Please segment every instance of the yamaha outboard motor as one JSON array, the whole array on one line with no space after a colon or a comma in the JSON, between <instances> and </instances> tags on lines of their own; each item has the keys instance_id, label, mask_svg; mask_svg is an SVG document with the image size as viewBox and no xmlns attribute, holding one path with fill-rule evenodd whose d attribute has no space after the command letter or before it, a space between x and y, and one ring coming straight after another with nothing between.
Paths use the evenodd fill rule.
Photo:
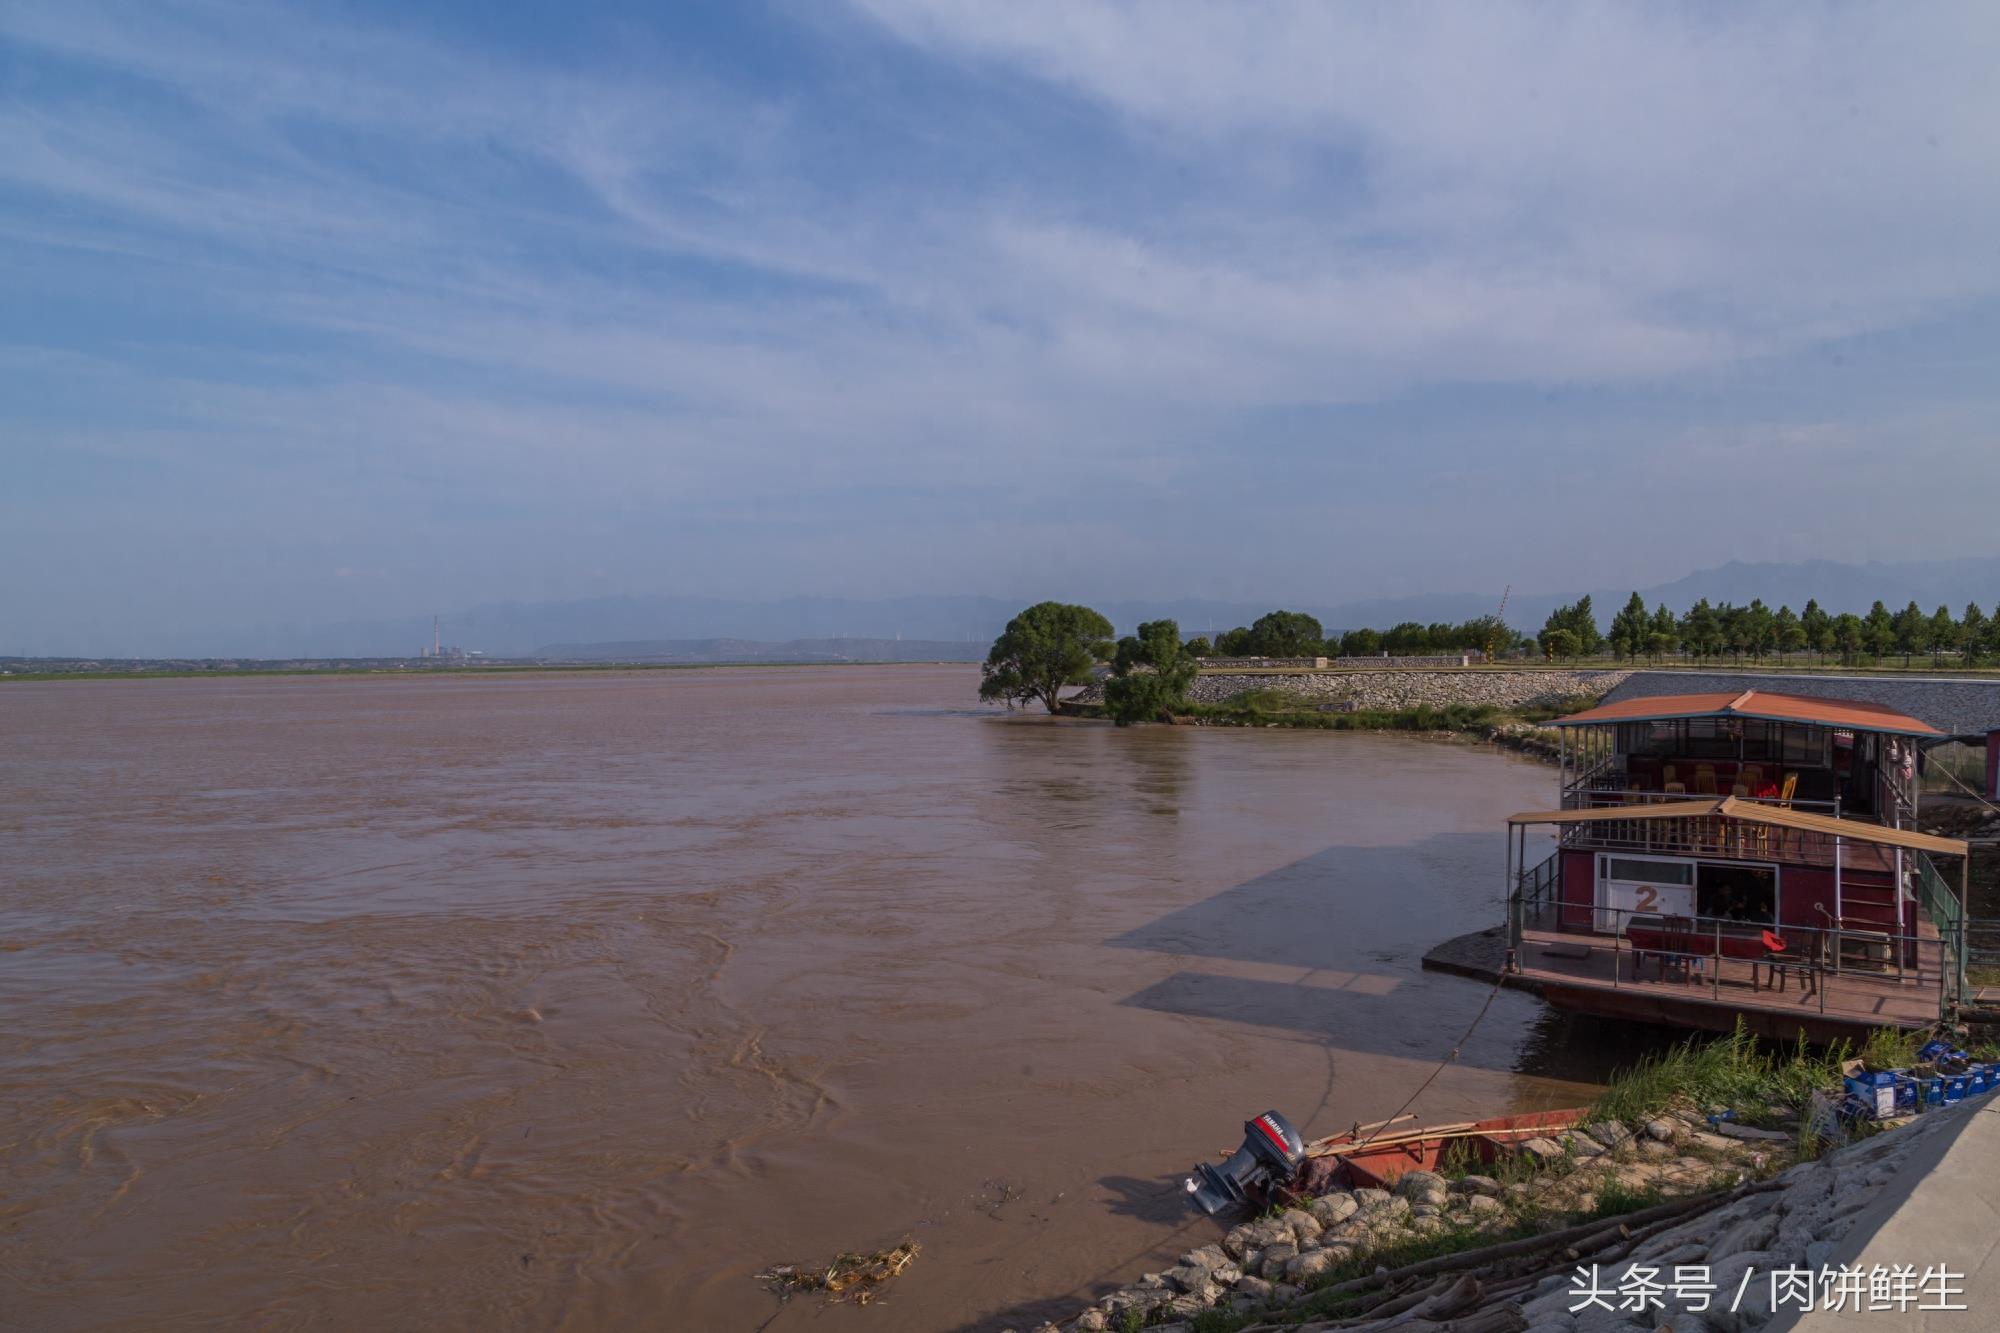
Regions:
<instances>
[{"instance_id":1,"label":"yamaha outboard motor","mask_svg":"<svg viewBox=\"0 0 2000 1333\"><path fill-rule=\"evenodd\" d=\"M1245 1143L1220 1165L1198 1164L1194 1175L1185 1180L1185 1188L1204 1213L1213 1216L1225 1210L1251 1202L1252 1194L1267 1189L1272 1182L1288 1183L1305 1157L1305 1147L1300 1135L1281 1114L1272 1109L1245 1123Z\"/></svg>"}]
</instances>

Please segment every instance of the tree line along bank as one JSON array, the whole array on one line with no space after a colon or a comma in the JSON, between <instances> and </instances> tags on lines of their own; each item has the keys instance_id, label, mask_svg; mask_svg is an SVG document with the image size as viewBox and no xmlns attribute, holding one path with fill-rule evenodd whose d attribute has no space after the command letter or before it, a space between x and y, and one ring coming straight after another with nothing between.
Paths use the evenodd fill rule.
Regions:
<instances>
[{"instance_id":1,"label":"tree line along bank","mask_svg":"<svg viewBox=\"0 0 2000 1333\"><path fill-rule=\"evenodd\" d=\"M1382 630L1363 628L1329 636L1317 618L1305 613L1274 609L1246 627L1186 639L1173 619L1144 622L1121 639L1107 618L1087 606L1048 601L1026 608L997 636L982 668L980 698L1014 705L1040 702L1053 714L1066 687L1088 684L1101 664L1111 668L1104 684L1106 714L1119 723L1167 718L1186 708L1188 687L1207 658L1265 658L1407 656L1476 652L1492 659L1571 660L1610 653L1623 660L1680 656L1698 660L1812 653L1819 661L1837 653L1843 665L1901 655L1907 665L1919 655L1970 666L2000 657L2000 607L1991 618L1972 602L1956 617L1943 605L1927 616L1914 602L1894 613L1878 600L1866 615L1827 613L1812 599L1801 613L1753 600L1744 606L1700 600L1679 616L1663 605L1649 611L1637 592L1601 631L1588 595L1551 613L1536 636L1515 631L1496 616L1424 626L1411 621Z\"/></svg>"}]
</instances>

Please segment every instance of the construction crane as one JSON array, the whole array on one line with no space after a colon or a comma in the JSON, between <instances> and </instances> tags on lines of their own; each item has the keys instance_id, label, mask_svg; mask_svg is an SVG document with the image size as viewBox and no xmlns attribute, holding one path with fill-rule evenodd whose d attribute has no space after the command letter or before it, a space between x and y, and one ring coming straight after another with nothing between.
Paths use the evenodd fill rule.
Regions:
<instances>
[{"instance_id":1,"label":"construction crane","mask_svg":"<svg viewBox=\"0 0 2000 1333\"><path fill-rule=\"evenodd\" d=\"M1495 618L1487 639L1485 657L1488 663L1494 662L1498 637L1505 627L1505 611L1511 592L1511 584L1507 584L1504 589Z\"/></svg>"}]
</instances>

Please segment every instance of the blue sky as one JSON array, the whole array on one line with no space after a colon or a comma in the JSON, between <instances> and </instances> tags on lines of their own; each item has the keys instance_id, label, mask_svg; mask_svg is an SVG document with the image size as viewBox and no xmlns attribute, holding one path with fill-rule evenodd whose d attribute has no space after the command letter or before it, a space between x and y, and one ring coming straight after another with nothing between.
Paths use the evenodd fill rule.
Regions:
<instances>
[{"instance_id":1,"label":"blue sky","mask_svg":"<svg viewBox=\"0 0 2000 1333\"><path fill-rule=\"evenodd\" d=\"M0 9L0 651L146 651L171 629L403 615L491 600L631 593L1210 596L1322 602L1423 591L1647 585L1726 560L1990 555L2000 460L2000 11L1991 6L1107 5L1016 3L356 4L12 3Z\"/></svg>"}]
</instances>

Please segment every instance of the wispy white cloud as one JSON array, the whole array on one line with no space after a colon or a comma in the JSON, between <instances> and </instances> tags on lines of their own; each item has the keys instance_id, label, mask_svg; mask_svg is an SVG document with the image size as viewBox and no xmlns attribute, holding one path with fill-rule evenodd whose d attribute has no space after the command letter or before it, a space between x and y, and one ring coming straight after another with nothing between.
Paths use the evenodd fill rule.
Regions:
<instances>
[{"instance_id":1,"label":"wispy white cloud","mask_svg":"<svg viewBox=\"0 0 2000 1333\"><path fill-rule=\"evenodd\" d=\"M175 6L15 4L0 33L22 70L0 108L0 266L67 297L106 327L0 359L0 373L41 387L0 412L15 449L78 448L282 493L284 477L349 502L450 490L458 508L556 503L741 516L745 549L767 540L755 512L803 496L884 536L842 541L856 578L910 571L891 534L969 494L983 497L983 521L950 529L970 544L1033 528L1052 552L1089 544L1134 578L1170 558L1155 541L1111 537L1135 515L1048 517L1049 489L1201 515L1220 455L1232 449L1311 476L1348 476L1392 442L1405 479L1492 478L1483 457L1505 441L1532 489L1537 446L1474 416L1389 441L1344 427L1274 433L1269 412L1421 404L1465 390L1659 395L1697 384L1707 412L1741 420L1712 437L1774 452L1804 412L1716 406L1746 374L1834 343L1974 318L1982 347L1946 386L1976 404L1941 415L1916 397L1879 405L1872 420L1922 420L1936 450L1984 448L2000 222L2000 17L1990 7L1422 6L986 3L856 0L795 37L836 47L816 73L757 83L664 39L590 64L278 5L192 0ZM1321 526L1330 566L1422 517L1386 496L1328 532L1303 491L1257 551ZM1619 427L1606 452L1671 439L1657 418ZM1644 467L1576 482L1601 502ZM1837 421L1808 445L1829 450L1871 427ZM1453 510L1454 531L1481 529L1489 514ZM128 285L150 308L124 323ZM1442 554L1420 576L1455 581ZM329 531L351 515L322 502Z\"/></svg>"}]
</instances>

